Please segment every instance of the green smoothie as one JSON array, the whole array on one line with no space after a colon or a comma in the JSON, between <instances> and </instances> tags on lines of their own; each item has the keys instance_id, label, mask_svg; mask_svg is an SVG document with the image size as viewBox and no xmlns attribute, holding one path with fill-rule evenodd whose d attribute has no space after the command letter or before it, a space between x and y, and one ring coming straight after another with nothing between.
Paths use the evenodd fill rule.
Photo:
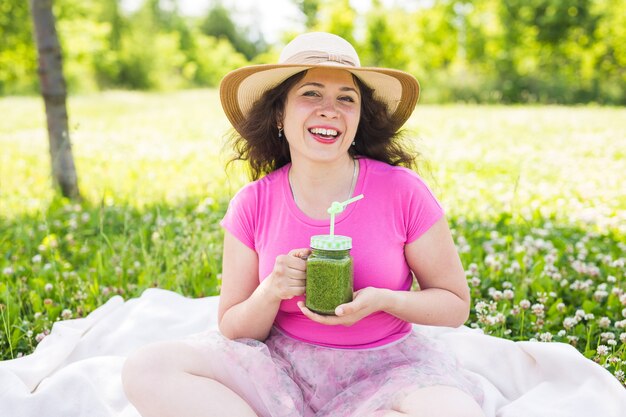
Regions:
<instances>
[{"instance_id":1,"label":"green smoothie","mask_svg":"<svg viewBox=\"0 0 626 417\"><path fill-rule=\"evenodd\" d=\"M352 301L353 297L353 263L350 255L351 241L349 237L334 235L320 235L311 238L311 244L312 254L307 258L306 301L306 306L311 310L317 313L327 315L334 315L335 308L339 305Z\"/></svg>"}]
</instances>

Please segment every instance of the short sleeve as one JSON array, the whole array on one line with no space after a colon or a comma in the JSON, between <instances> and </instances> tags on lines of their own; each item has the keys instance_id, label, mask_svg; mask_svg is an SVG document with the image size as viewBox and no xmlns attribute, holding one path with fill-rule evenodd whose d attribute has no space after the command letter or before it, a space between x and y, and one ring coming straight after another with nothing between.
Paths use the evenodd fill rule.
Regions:
<instances>
[{"instance_id":1,"label":"short sleeve","mask_svg":"<svg viewBox=\"0 0 626 417\"><path fill-rule=\"evenodd\" d=\"M256 250L255 240L257 196L253 187L249 184L241 189L237 193L230 201L227 211L220 224L223 228L232 234L240 241L252 249Z\"/></svg>"},{"instance_id":2,"label":"short sleeve","mask_svg":"<svg viewBox=\"0 0 626 417\"><path fill-rule=\"evenodd\" d=\"M441 205L424 181L415 172L410 172L409 177L404 180L402 186L406 187L405 192L406 200L402 202L405 209L403 214L404 224L406 232L406 244L410 243L416 240L421 236L440 219L444 216L444 211Z\"/></svg>"}]
</instances>

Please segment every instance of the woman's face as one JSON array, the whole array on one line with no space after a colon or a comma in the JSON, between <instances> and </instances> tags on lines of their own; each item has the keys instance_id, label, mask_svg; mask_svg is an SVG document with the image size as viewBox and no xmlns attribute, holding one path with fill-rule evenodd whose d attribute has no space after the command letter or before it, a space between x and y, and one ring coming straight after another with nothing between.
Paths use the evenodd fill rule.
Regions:
<instances>
[{"instance_id":1,"label":"woman's face","mask_svg":"<svg viewBox=\"0 0 626 417\"><path fill-rule=\"evenodd\" d=\"M284 130L284 134L289 144L292 161L303 158L318 162L328 162L345 156L355 137L360 118L361 100L360 92L354 81L351 72L339 69L316 68L308 71L303 78L294 85L288 93L284 111L284 119L282 123Z\"/></svg>"}]
</instances>

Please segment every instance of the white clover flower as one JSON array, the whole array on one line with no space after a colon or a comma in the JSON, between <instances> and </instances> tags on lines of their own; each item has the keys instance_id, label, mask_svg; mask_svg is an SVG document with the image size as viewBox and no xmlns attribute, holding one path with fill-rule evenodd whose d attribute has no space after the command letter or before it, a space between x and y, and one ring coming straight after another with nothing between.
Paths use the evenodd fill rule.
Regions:
<instances>
[{"instance_id":1,"label":"white clover flower","mask_svg":"<svg viewBox=\"0 0 626 417\"><path fill-rule=\"evenodd\" d=\"M564 337L566 335L566 331L565 330L561 330L556 334L560 337Z\"/></svg>"},{"instance_id":2,"label":"white clover flower","mask_svg":"<svg viewBox=\"0 0 626 417\"><path fill-rule=\"evenodd\" d=\"M39 343L46 337L46 334L42 333L38 333L35 337L36 342Z\"/></svg>"},{"instance_id":3,"label":"white clover flower","mask_svg":"<svg viewBox=\"0 0 626 417\"><path fill-rule=\"evenodd\" d=\"M41 263L42 259L42 256L40 254L36 254L38 255L32 256L34 257L30 260L34 263Z\"/></svg>"},{"instance_id":4,"label":"white clover flower","mask_svg":"<svg viewBox=\"0 0 626 417\"><path fill-rule=\"evenodd\" d=\"M604 328L608 328L611 324L611 320L607 317L603 317L599 319L598 322L599 327Z\"/></svg>"},{"instance_id":5,"label":"white clover flower","mask_svg":"<svg viewBox=\"0 0 626 417\"><path fill-rule=\"evenodd\" d=\"M618 380L619 381L623 383L625 379L625 375L624 371L620 370L617 370L614 374L615 376Z\"/></svg>"},{"instance_id":6,"label":"white clover flower","mask_svg":"<svg viewBox=\"0 0 626 417\"><path fill-rule=\"evenodd\" d=\"M602 341L612 340L615 339L615 334L611 332L604 332L600 334L600 336Z\"/></svg>"},{"instance_id":7,"label":"white clover flower","mask_svg":"<svg viewBox=\"0 0 626 417\"><path fill-rule=\"evenodd\" d=\"M566 330L570 330L572 328L578 323L576 319L571 317L566 317L563 322L563 326Z\"/></svg>"},{"instance_id":8,"label":"white clover flower","mask_svg":"<svg viewBox=\"0 0 626 417\"><path fill-rule=\"evenodd\" d=\"M548 342L552 341L553 335L549 332L543 332L545 333L541 333L539 336L540 341L544 342Z\"/></svg>"},{"instance_id":9,"label":"white clover flower","mask_svg":"<svg viewBox=\"0 0 626 417\"><path fill-rule=\"evenodd\" d=\"M485 302L481 300L476 303L475 307L477 314L486 314L489 310L489 305Z\"/></svg>"},{"instance_id":10,"label":"white clover flower","mask_svg":"<svg viewBox=\"0 0 626 417\"><path fill-rule=\"evenodd\" d=\"M503 293L504 298L508 300L512 300L513 299L515 295L514 291L513 291L509 289L505 289Z\"/></svg>"},{"instance_id":11,"label":"white clover flower","mask_svg":"<svg viewBox=\"0 0 626 417\"><path fill-rule=\"evenodd\" d=\"M490 296L494 299L492 300L498 301L502 299L503 298L503 294L502 291L496 290L492 292L491 292Z\"/></svg>"},{"instance_id":12,"label":"white clover flower","mask_svg":"<svg viewBox=\"0 0 626 417\"><path fill-rule=\"evenodd\" d=\"M622 332L619 337L621 343L626 344L626 333L624 332Z\"/></svg>"},{"instance_id":13,"label":"white clover flower","mask_svg":"<svg viewBox=\"0 0 626 417\"><path fill-rule=\"evenodd\" d=\"M626 292L622 294L619 299L621 304L625 306L626 306Z\"/></svg>"},{"instance_id":14,"label":"white clover flower","mask_svg":"<svg viewBox=\"0 0 626 417\"><path fill-rule=\"evenodd\" d=\"M470 283L473 287L478 287L480 285L481 281L478 277L475 276L471 278Z\"/></svg>"},{"instance_id":15,"label":"white clover flower","mask_svg":"<svg viewBox=\"0 0 626 417\"><path fill-rule=\"evenodd\" d=\"M608 346L604 345L599 345L597 348L597 354L601 356L605 356L609 353L609 349Z\"/></svg>"},{"instance_id":16,"label":"white clover flower","mask_svg":"<svg viewBox=\"0 0 626 417\"><path fill-rule=\"evenodd\" d=\"M525 310L526 310L531 307L531 304L529 300L525 299L524 299L519 302L520 309L521 308Z\"/></svg>"},{"instance_id":17,"label":"white clover flower","mask_svg":"<svg viewBox=\"0 0 626 417\"><path fill-rule=\"evenodd\" d=\"M621 258L614 261L611 266L615 268L623 268L626 264L626 260L623 258Z\"/></svg>"},{"instance_id":18,"label":"white clover flower","mask_svg":"<svg viewBox=\"0 0 626 417\"><path fill-rule=\"evenodd\" d=\"M544 309L545 309L544 305L540 303L536 303L531 306L532 313L539 317L543 317L544 315Z\"/></svg>"},{"instance_id":19,"label":"white clover flower","mask_svg":"<svg viewBox=\"0 0 626 417\"><path fill-rule=\"evenodd\" d=\"M617 342L617 341L613 339L609 339L606 343L610 346L616 346Z\"/></svg>"},{"instance_id":20,"label":"white clover flower","mask_svg":"<svg viewBox=\"0 0 626 417\"><path fill-rule=\"evenodd\" d=\"M53 288L53 284L49 283L46 283L44 287L44 289L46 292L50 292Z\"/></svg>"},{"instance_id":21,"label":"white clover flower","mask_svg":"<svg viewBox=\"0 0 626 417\"><path fill-rule=\"evenodd\" d=\"M70 319L72 316L72 311L69 309L64 309L61 314L61 317L65 320Z\"/></svg>"},{"instance_id":22,"label":"white clover flower","mask_svg":"<svg viewBox=\"0 0 626 417\"><path fill-rule=\"evenodd\" d=\"M561 303L558 303L556 307L558 312L564 312L566 309L566 305L564 303L560 302Z\"/></svg>"}]
</instances>

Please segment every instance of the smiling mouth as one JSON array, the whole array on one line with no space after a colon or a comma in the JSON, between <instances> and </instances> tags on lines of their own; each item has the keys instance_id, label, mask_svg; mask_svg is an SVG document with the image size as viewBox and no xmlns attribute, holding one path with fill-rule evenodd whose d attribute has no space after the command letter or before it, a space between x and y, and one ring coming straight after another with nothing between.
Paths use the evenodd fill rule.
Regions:
<instances>
[{"instance_id":1,"label":"smiling mouth","mask_svg":"<svg viewBox=\"0 0 626 417\"><path fill-rule=\"evenodd\" d=\"M341 133L334 129L318 128L312 128L308 130L314 137L320 138L324 140L332 140L336 138L340 135L340 134Z\"/></svg>"}]
</instances>

